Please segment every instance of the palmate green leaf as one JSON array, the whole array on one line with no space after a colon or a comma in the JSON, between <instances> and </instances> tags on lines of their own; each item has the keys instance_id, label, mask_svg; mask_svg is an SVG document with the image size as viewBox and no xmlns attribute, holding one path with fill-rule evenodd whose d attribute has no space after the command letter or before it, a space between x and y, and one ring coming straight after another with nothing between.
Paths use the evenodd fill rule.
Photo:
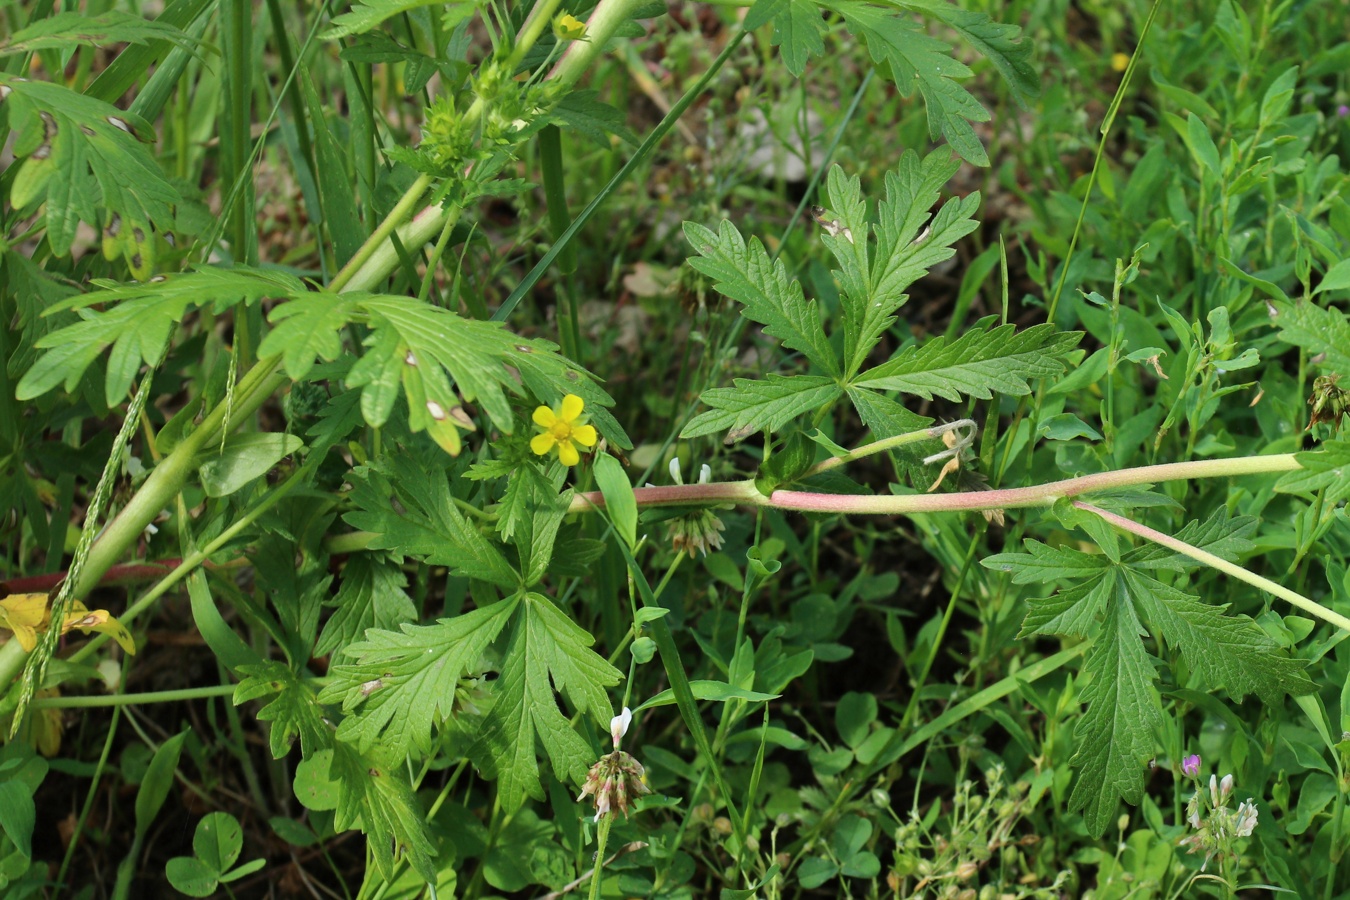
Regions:
<instances>
[{"instance_id":1,"label":"palmate green leaf","mask_svg":"<svg viewBox=\"0 0 1350 900\"><path fill-rule=\"evenodd\" d=\"M555 689L563 694L578 713L590 713L597 722L607 723L613 711L605 689L618 683L622 674L589 648L594 639L543 595L527 593L516 618L498 680L494 704L472 753L483 760L484 775L497 779L499 800L507 809L519 808L526 798L544 799L536 756L536 742L543 745L556 776L579 785L596 756L593 750L573 729L555 699Z\"/></svg>"},{"instance_id":2,"label":"palmate green leaf","mask_svg":"<svg viewBox=\"0 0 1350 900\"><path fill-rule=\"evenodd\" d=\"M1057 332L1049 323L1033 326L1018 333L1010 323L989 329L978 325L951 343L938 336L921 345L908 347L889 361L861 374L853 383L877 390L896 390L930 399L935 395L955 401L964 395L982 399L989 399L994 391L1012 395L1025 395L1031 391L1027 379L1059 375L1066 368L1061 358L1076 346L1082 334L1078 332Z\"/></svg>"},{"instance_id":3,"label":"palmate green leaf","mask_svg":"<svg viewBox=\"0 0 1350 900\"><path fill-rule=\"evenodd\" d=\"M37 21L15 32L0 44L0 56L49 49L62 49L79 44L99 46L115 43L143 44L153 40L163 40L190 50L197 43L180 30L169 25L124 12L113 10L93 16L77 12L62 12Z\"/></svg>"},{"instance_id":4,"label":"palmate green leaf","mask_svg":"<svg viewBox=\"0 0 1350 900\"><path fill-rule=\"evenodd\" d=\"M362 755L376 748L390 759L402 759L413 747L424 754L431 751L432 728L451 715L460 679L479 670L485 649L495 640L521 602L519 594L485 607L428 626L403 624L400 631L368 630L365 640L347 647L347 657L357 660L332 667L329 682L318 696L321 703L340 703L347 716L338 728L337 739L353 744Z\"/></svg>"},{"instance_id":5,"label":"palmate green leaf","mask_svg":"<svg viewBox=\"0 0 1350 900\"><path fill-rule=\"evenodd\" d=\"M1350 374L1350 321L1342 310L1335 308L1322 308L1311 302L1275 303L1277 314L1272 322L1279 330L1279 339L1308 351L1318 368L1327 373Z\"/></svg>"},{"instance_id":6,"label":"palmate green leaf","mask_svg":"<svg viewBox=\"0 0 1350 900\"><path fill-rule=\"evenodd\" d=\"M1324 503L1334 504L1350 497L1350 441L1326 441L1315 451L1296 453L1295 460L1302 466L1301 470L1285 474L1277 482L1274 489L1278 492L1312 494L1325 490Z\"/></svg>"},{"instance_id":7,"label":"palmate green leaf","mask_svg":"<svg viewBox=\"0 0 1350 900\"><path fill-rule=\"evenodd\" d=\"M1080 746L1072 762L1081 768L1071 799L1071 809L1083 809L1091 831L1099 836L1113 819L1119 798L1137 804L1145 777L1144 761L1152 754L1158 702L1155 671L1140 637L1151 631L1161 647L1174 647L1185 665L1208 691L1226 690L1237 699L1253 691L1272 704L1285 694L1301 695L1315 689L1303 672L1307 661L1289 658L1249 617L1225 615L1226 605L1210 605L1145 573L1150 569L1183 569L1168 550L1158 554L1150 546L1129 551L1114 563L1107 557L1025 541L1028 553L1002 553L982 561L991 569L1008 571L1016 583L1047 583L1069 578L1075 583L1046 598L1030 600L1020 636L1057 635L1096 639L1084 666L1093 678L1082 699L1088 706L1075 736ZM1221 511L1203 522L1193 520L1177 536L1231 559L1251 546L1245 539L1254 525L1249 517L1225 519Z\"/></svg>"},{"instance_id":8,"label":"palmate green leaf","mask_svg":"<svg viewBox=\"0 0 1350 900\"><path fill-rule=\"evenodd\" d=\"M1120 599L1107 602L1099 635L1085 658L1084 673L1090 678L1080 697L1088 705L1073 734L1078 748L1070 763L1078 768L1078 778L1069 799L1070 810L1081 810L1090 834L1100 837L1114 820L1120 798L1137 805L1142 796L1148 760L1155 755L1155 733L1161 729L1162 718L1154 682L1155 670L1139 638L1145 633L1132 605Z\"/></svg>"},{"instance_id":9,"label":"palmate green leaf","mask_svg":"<svg viewBox=\"0 0 1350 900\"><path fill-rule=\"evenodd\" d=\"M273 698L257 712L257 718L272 723L269 732L269 748L275 760L287 755L296 738L300 739L302 756L308 758L321 749L331 748L333 741L333 730L324 722L324 713L312 688L285 664L272 660L261 664L240 666L238 670L246 676L235 689L232 700L235 706L266 697Z\"/></svg>"},{"instance_id":10,"label":"palmate green leaf","mask_svg":"<svg viewBox=\"0 0 1350 900\"><path fill-rule=\"evenodd\" d=\"M155 231L171 229L181 197L140 140L154 140L154 131L145 120L101 101L54 84L0 74L0 100L8 109L10 123L17 133L14 155L22 159L13 178L9 200L19 210L44 201L48 241L55 255L68 256L78 220L106 230L102 249L109 260L124 256L136 278L148 278L154 266Z\"/></svg>"},{"instance_id":11,"label":"palmate green leaf","mask_svg":"<svg viewBox=\"0 0 1350 900\"><path fill-rule=\"evenodd\" d=\"M207 267L186 273L158 277L144 284L119 285L96 281L101 289L72 297L50 307L45 314L77 308L84 320L45 335L37 344L46 351L21 379L16 392L20 400L32 399L61 384L72 392L90 364L110 346L105 394L110 406L124 398L141 365L157 365L162 359L172 331L191 308L209 308L217 314L238 303L255 304L264 298L291 296L308 292L301 281L283 273L240 268L226 269ZM87 308L100 303L107 307L100 312Z\"/></svg>"},{"instance_id":12,"label":"palmate green leaf","mask_svg":"<svg viewBox=\"0 0 1350 900\"><path fill-rule=\"evenodd\" d=\"M701 395L702 402L714 408L697 416L681 431L681 437L690 438L728 430L727 441L733 442L763 428L775 431L799 416L827 405L839 397L843 391L833 379L818 376L800 375L788 377L770 374L764 380L734 379L735 388L710 389Z\"/></svg>"},{"instance_id":13,"label":"palmate green leaf","mask_svg":"<svg viewBox=\"0 0 1350 900\"><path fill-rule=\"evenodd\" d=\"M388 881L397 876L397 862L405 857L416 872L428 882L435 882L436 870L433 860L434 849L425 823L425 815L409 783L406 767L401 760L391 765L375 761L339 742L335 747L329 775L341 785L334 823L336 829L360 828L367 836L369 850L381 875Z\"/></svg>"},{"instance_id":14,"label":"palmate green leaf","mask_svg":"<svg viewBox=\"0 0 1350 900\"><path fill-rule=\"evenodd\" d=\"M689 259L690 266L713 279L716 291L743 305L742 315L763 325L766 333L780 340L786 347L801 352L816 366L834 377L840 375L839 364L824 332L816 302L805 300L799 281L790 277L782 260L771 260L758 238L752 237L748 245L737 229L729 221L723 221L716 233L696 223L684 222L684 231L687 239L699 255Z\"/></svg>"},{"instance_id":15,"label":"palmate green leaf","mask_svg":"<svg viewBox=\"0 0 1350 900\"><path fill-rule=\"evenodd\" d=\"M940 190L960 165L945 152L931 154L921 160L916 152L906 151L896 169L885 176L885 198L879 203L876 252L870 250L868 225L858 177L847 178L839 166L832 167L827 181L827 196L831 208L848 231L821 237L838 261L844 338L844 373L850 378L861 368L874 345L894 321L893 313L908 299L905 290L933 266L953 256L952 244L979 226L972 217L979 204L979 193L947 202L922 232Z\"/></svg>"},{"instance_id":16,"label":"palmate green leaf","mask_svg":"<svg viewBox=\"0 0 1350 900\"><path fill-rule=\"evenodd\" d=\"M1277 704L1284 695L1299 695L1314 692L1315 686L1304 671L1308 661L1281 656L1279 645L1246 616L1224 615L1227 605L1211 605L1139 572L1123 569L1121 591L1129 593L1133 602L1143 613L1155 635L1176 647L1187 666L1200 676L1208 689L1223 688L1237 700L1250 693L1256 693L1268 705Z\"/></svg>"},{"instance_id":17,"label":"palmate green leaf","mask_svg":"<svg viewBox=\"0 0 1350 900\"><path fill-rule=\"evenodd\" d=\"M922 95L927 112L930 136L935 139L941 135L962 158L976 165L988 166L988 157L971 124L990 120L990 115L971 94L954 79L972 76L971 70L952 56L950 45L923 32L922 26L879 7L836 0L823 0L822 6L842 16L849 31L864 40L872 58L890 78L905 97L913 96L916 90Z\"/></svg>"},{"instance_id":18,"label":"palmate green leaf","mask_svg":"<svg viewBox=\"0 0 1350 900\"><path fill-rule=\"evenodd\" d=\"M445 472L426 469L407 454L389 456L377 467L372 466L355 468L351 477L354 489L349 496L355 509L343 517L354 528L372 532L376 535L369 544L370 549L388 549L433 565L447 565L453 574L484 580L512 590L520 585L521 578L498 549L456 509Z\"/></svg>"},{"instance_id":19,"label":"palmate green leaf","mask_svg":"<svg viewBox=\"0 0 1350 900\"><path fill-rule=\"evenodd\" d=\"M352 643L361 640L369 629L390 630L405 622L416 621L417 609L405 591L407 580L400 566L376 553L352 554L343 571L341 583L335 597L325 605L333 607L333 613L324 625L312 655L320 657L335 653L334 663L352 655L349 648Z\"/></svg>"}]
</instances>

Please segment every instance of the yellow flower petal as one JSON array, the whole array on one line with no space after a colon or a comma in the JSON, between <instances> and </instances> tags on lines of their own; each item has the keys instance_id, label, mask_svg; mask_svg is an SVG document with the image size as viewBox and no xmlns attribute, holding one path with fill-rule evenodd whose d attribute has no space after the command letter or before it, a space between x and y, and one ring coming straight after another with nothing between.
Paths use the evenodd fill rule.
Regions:
<instances>
[{"instance_id":1,"label":"yellow flower petal","mask_svg":"<svg viewBox=\"0 0 1350 900\"><path fill-rule=\"evenodd\" d=\"M533 412L532 418L535 423L541 427L545 428L549 428L557 421L557 417L549 407L540 405Z\"/></svg>"},{"instance_id":2,"label":"yellow flower petal","mask_svg":"<svg viewBox=\"0 0 1350 900\"><path fill-rule=\"evenodd\" d=\"M570 440L564 441L558 443L559 455L559 459L564 465L569 467L577 465L580 460L579 454L577 450Z\"/></svg>"},{"instance_id":3,"label":"yellow flower petal","mask_svg":"<svg viewBox=\"0 0 1350 900\"><path fill-rule=\"evenodd\" d=\"M535 454L540 456L547 455L554 446L556 441L552 434L547 431L532 438L530 445L531 449Z\"/></svg>"},{"instance_id":4,"label":"yellow flower petal","mask_svg":"<svg viewBox=\"0 0 1350 900\"><path fill-rule=\"evenodd\" d=\"M562 403L559 418L570 423L577 419L581 414L584 408L584 400L580 397L574 394L569 394L564 397Z\"/></svg>"},{"instance_id":5,"label":"yellow flower petal","mask_svg":"<svg viewBox=\"0 0 1350 900\"><path fill-rule=\"evenodd\" d=\"M572 438L579 443L588 448L593 446L597 443L598 437L596 430L592 425L582 425L574 428L572 432Z\"/></svg>"}]
</instances>

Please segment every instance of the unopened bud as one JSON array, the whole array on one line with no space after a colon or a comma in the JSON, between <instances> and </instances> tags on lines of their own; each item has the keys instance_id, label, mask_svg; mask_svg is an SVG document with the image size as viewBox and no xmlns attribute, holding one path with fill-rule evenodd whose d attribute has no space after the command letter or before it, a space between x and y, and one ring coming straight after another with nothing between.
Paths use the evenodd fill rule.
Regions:
<instances>
[{"instance_id":1,"label":"unopened bud","mask_svg":"<svg viewBox=\"0 0 1350 900\"><path fill-rule=\"evenodd\" d=\"M713 820L712 827L720 834L724 836L730 835L733 829L731 821L726 816L719 816Z\"/></svg>"},{"instance_id":2,"label":"unopened bud","mask_svg":"<svg viewBox=\"0 0 1350 900\"><path fill-rule=\"evenodd\" d=\"M955 871L956 877L960 880L967 880L974 876L978 871L978 864L973 861L965 861L958 865Z\"/></svg>"},{"instance_id":3,"label":"unopened bud","mask_svg":"<svg viewBox=\"0 0 1350 900\"><path fill-rule=\"evenodd\" d=\"M1117 826L1118 831L1125 832L1129 825L1130 819L1129 814L1123 814L1118 819Z\"/></svg>"}]
</instances>

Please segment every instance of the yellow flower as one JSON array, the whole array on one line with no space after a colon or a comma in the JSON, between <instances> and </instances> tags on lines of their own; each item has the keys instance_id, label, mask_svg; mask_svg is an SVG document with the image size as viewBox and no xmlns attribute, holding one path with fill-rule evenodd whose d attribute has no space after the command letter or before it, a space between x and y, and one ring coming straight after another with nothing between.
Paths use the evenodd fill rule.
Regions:
<instances>
[{"instance_id":1,"label":"yellow flower","mask_svg":"<svg viewBox=\"0 0 1350 900\"><path fill-rule=\"evenodd\" d=\"M562 14L554 20L553 27L555 37L560 41L574 41L584 39L587 27L585 23L570 14Z\"/></svg>"},{"instance_id":2,"label":"yellow flower","mask_svg":"<svg viewBox=\"0 0 1350 900\"><path fill-rule=\"evenodd\" d=\"M1130 60L1130 56L1124 53L1118 52L1111 57L1111 68L1117 72L1123 72L1128 66Z\"/></svg>"},{"instance_id":3,"label":"yellow flower","mask_svg":"<svg viewBox=\"0 0 1350 900\"><path fill-rule=\"evenodd\" d=\"M546 406L538 406L533 414L533 421L542 431L531 440L531 450L538 455L546 455L556 447L560 461L566 466L574 466L580 461L580 455L574 444L589 448L596 444L598 438L596 430L592 425L578 423L584 408L584 399L572 393L564 397L560 408L557 412Z\"/></svg>"}]
</instances>

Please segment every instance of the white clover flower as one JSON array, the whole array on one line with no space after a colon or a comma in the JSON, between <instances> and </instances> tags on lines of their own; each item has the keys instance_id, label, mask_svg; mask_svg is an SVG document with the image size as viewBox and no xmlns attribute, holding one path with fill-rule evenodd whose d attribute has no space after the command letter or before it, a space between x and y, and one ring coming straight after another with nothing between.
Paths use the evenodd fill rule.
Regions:
<instances>
[{"instance_id":1,"label":"white clover flower","mask_svg":"<svg viewBox=\"0 0 1350 900\"><path fill-rule=\"evenodd\" d=\"M614 716L611 720L610 725L610 731L613 742L614 748L618 749L622 739L629 727L632 720L632 715L631 711L628 707L624 707L619 715Z\"/></svg>"},{"instance_id":2,"label":"white clover flower","mask_svg":"<svg viewBox=\"0 0 1350 900\"><path fill-rule=\"evenodd\" d=\"M1251 835L1257 824L1258 812L1251 797L1244 802L1237 808L1237 822L1235 828L1235 832L1238 837L1247 837Z\"/></svg>"}]
</instances>

